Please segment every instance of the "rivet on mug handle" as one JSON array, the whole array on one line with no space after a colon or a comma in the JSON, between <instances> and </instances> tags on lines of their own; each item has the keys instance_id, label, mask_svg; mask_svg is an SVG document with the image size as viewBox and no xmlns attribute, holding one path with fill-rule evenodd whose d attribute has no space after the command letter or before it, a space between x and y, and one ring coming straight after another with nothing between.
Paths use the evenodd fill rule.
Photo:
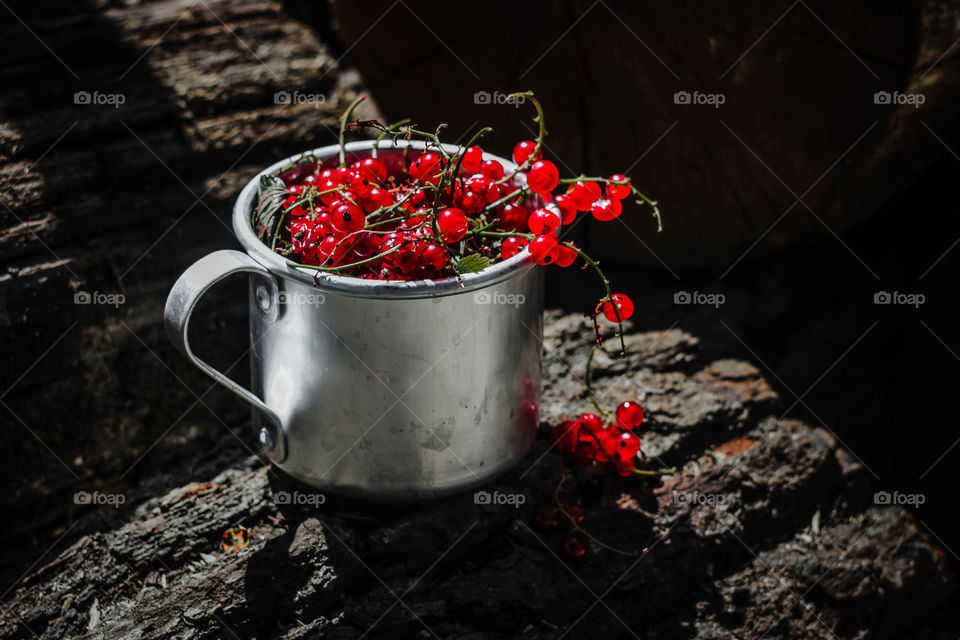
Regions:
<instances>
[{"instance_id":1,"label":"rivet on mug handle","mask_svg":"<svg viewBox=\"0 0 960 640\"><path fill-rule=\"evenodd\" d=\"M273 302L278 294L277 282L267 269L244 253L232 250L220 250L203 257L187 269L175 283L167 299L164 312L164 321L169 338L176 348L200 369L258 410L265 419L269 427L264 427L260 435L261 441L270 457L277 462L282 462L286 456L285 439L281 421L278 415L258 397L195 355L190 346L187 335L190 317L201 296L215 284L235 273L246 272L261 276L264 283L256 288L258 304L265 314L276 317L277 307ZM261 289L265 295L261 301Z\"/></svg>"}]
</instances>

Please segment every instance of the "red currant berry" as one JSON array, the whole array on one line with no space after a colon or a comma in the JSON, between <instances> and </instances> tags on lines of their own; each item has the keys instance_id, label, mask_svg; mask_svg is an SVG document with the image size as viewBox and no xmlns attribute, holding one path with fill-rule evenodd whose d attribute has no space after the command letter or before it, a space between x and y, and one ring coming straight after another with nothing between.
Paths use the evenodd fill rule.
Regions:
<instances>
[{"instance_id":1,"label":"red currant berry","mask_svg":"<svg viewBox=\"0 0 960 640\"><path fill-rule=\"evenodd\" d=\"M622 476L627 477L633 475L632 471L635 467L635 459L631 458L617 460L614 465L617 473Z\"/></svg>"},{"instance_id":2,"label":"red currant berry","mask_svg":"<svg viewBox=\"0 0 960 640\"><path fill-rule=\"evenodd\" d=\"M416 253L416 248L414 243L410 243L404 245L401 249L390 256L394 257L393 264L402 274L409 277L415 275L421 267L421 263Z\"/></svg>"},{"instance_id":3,"label":"red currant berry","mask_svg":"<svg viewBox=\"0 0 960 640\"><path fill-rule=\"evenodd\" d=\"M367 193L363 201L364 207L371 213L382 207L386 207L392 205L394 201L392 195L386 190L379 187L372 187Z\"/></svg>"},{"instance_id":4,"label":"red currant berry","mask_svg":"<svg viewBox=\"0 0 960 640\"><path fill-rule=\"evenodd\" d=\"M447 263L448 259L447 252L441 247L434 243L428 243L421 246L418 250L418 255L421 265L436 271L441 270Z\"/></svg>"},{"instance_id":5,"label":"red currant berry","mask_svg":"<svg viewBox=\"0 0 960 640\"><path fill-rule=\"evenodd\" d=\"M353 244L351 248L351 261L360 261L371 257L377 254L382 243L381 237L375 234L367 232L360 235Z\"/></svg>"},{"instance_id":6,"label":"red currant berry","mask_svg":"<svg viewBox=\"0 0 960 640\"><path fill-rule=\"evenodd\" d=\"M640 404L634 401L628 400L620 404L615 411L617 423L620 428L630 430L638 428L642 423L644 419L644 409Z\"/></svg>"},{"instance_id":7,"label":"red currant berry","mask_svg":"<svg viewBox=\"0 0 960 640\"><path fill-rule=\"evenodd\" d=\"M513 236L504 239L501 245L501 259L506 260L516 255L524 250L528 246L529 242L526 238Z\"/></svg>"},{"instance_id":8,"label":"red currant berry","mask_svg":"<svg viewBox=\"0 0 960 640\"><path fill-rule=\"evenodd\" d=\"M578 533L571 533L564 538L561 545L561 552L563 557L570 562L576 562L581 560L587 555L588 550L586 538L582 535Z\"/></svg>"},{"instance_id":9,"label":"red currant berry","mask_svg":"<svg viewBox=\"0 0 960 640\"><path fill-rule=\"evenodd\" d=\"M612 294L612 302L608 300L601 303L598 307L598 312L602 309L604 316L611 322L618 322L617 313L621 321L629 319L632 315L634 310L634 306L631 299L624 294ZM613 306L616 305L616 310Z\"/></svg>"},{"instance_id":10,"label":"red currant berry","mask_svg":"<svg viewBox=\"0 0 960 640\"><path fill-rule=\"evenodd\" d=\"M557 510L559 518L565 525L571 528L582 525L586 518L585 512L582 506L578 504L574 504L570 505L563 505L562 510Z\"/></svg>"},{"instance_id":11,"label":"red currant berry","mask_svg":"<svg viewBox=\"0 0 960 640\"><path fill-rule=\"evenodd\" d=\"M294 253L300 253L308 246L320 239L319 227L316 223L305 218L300 218L290 222L291 243Z\"/></svg>"},{"instance_id":12,"label":"red currant berry","mask_svg":"<svg viewBox=\"0 0 960 640\"><path fill-rule=\"evenodd\" d=\"M620 435L620 430L611 425L594 434L596 440L597 446L596 460L603 462L609 461L617 455L618 449L618 442Z\"/></svg>"},{"instance_id":13,"label":"red currant berry","mask_svg":"<svg viewBox=\"0 0 960 640\"><path fill-rule=\"evenodd\" d=\"M628 197L632 191L627 177L621 174L613 174L608 178L612 181L620 182L627 181L626 184L618 184L608 183L606 186L606 195L613 199L622 200Z\"/></svg>"},{"instance_id":14,"label":"red currant berry","mask_svg":"<svg viewBox=\"0 0 960 640\"><path fill-rule=\"evenodd\" d=\"M538 160L532 165L527 173L527 183L530 189L534 192L541 195L550 193L557 185L559 181L559 173L557 168L552 162L545 160Z\"/></svg>"},{"instance_id":15,"label":"red currant berry","mask_svg":"<svg viewBox=\"0 0 960 640\"><path fill-rule=\"evenodd\" d=\"M573 249L562 244L558 245L558 252L556 260L556 264L561 267L567 267L573 264L578 256L578 253Z\"/></svg>"},{"instance_id":16,"label":"red currant berry","mask_svg":"<svg viewBox=\"0 0 960 640\"><path fill-rule=\"evenodd\" d=\"M362 160L359 164L359 172L363 178L380 183L386 179L387 175L387 169L385 164L377 158L370 157Z\"/></svg>"},{"instance_id":17,"label":"red currant berry","mask_svg":"<svg viewBox=\"0 0 960 640\"><path fill-rule=\"evenodd\" d=\"M561 193L554 198L554 202L560 211L561 215L561 224L566 225L571 223L575 220L577 212L577 207L572 197Z\"/></svg>"},{"instance_id":18,"label":"red currant berry","mask_svg":"<svg viewBox=\"0 0 960 640\"><path fill-rule=\"evenodd\" d=\"M530 243L528 247L529 252L536 260L538 264L545 265L551 264L556 260L558 244L556 240L552 234L546 234L535 237Z\"/></svg>"},{"instance_id":19,"label":"red currant berry","mask_svg":"<svg viewBox=\"0 0 960 640\"><path fill-rule=\"evenodd\" d=\"M322 262L329 259L335 266L346 255L349 250L349 242L345 241L338 237L331 235L323 239L317 248L317 252Z\"/></svg>"},{"instance_id":20,"label":"red currant berry","mask_svg":"<svg viewBox=\"0 0 960 640\"><path fill-rule=\"evenodd\" d=\"M573 199L578 211L589 211L594 201L601 197L601 191L599 186L596 182L590 181L578 181L569 188L567 194Z\"/></svg>"},{"instance_id":21,"label":"red currant berry","mask_svg":"<svg viewBox=\"0 0 960 640\"><path fill-rule=\"evenodd\" d=\"M447 243L451 243L458 242L465 237L468 227L467 218L463 211L455 208L447 208L440 212L438 216L437 223L439 229Z\"/></svg>"},{"instance_id":22,"label":"red currant berry","mask_svg":"<svg viewBox=\"0 0 960 640\"><path fill-rule=\"evenodd\" d=\"M341 203L336 205L331 212L331 224L334 230L342 234L346 234L361 230L365 224L365 217L361 209L355 205L345 201L341 201Z\"/></svg>"},{"instance_id":23,"label":"red currant berry","mask_svg":"<svg viewBox=\"0 0 960 640\"><path fill-rule=\"evenodd\" d=\"M527 208L514 204L507 204L499 211L498 218L500 227L506 230L513 231L521 231L526 227L528 218L530 214Z\"/></svg>"},{"instance_id":24,"label":"red currant berry","mask_svg":"<svg viewBox=\"0 0 960 640\"><path fill-rule=\"evenodd\" d=\"M422 182L431 183L435 182L442 169L441 155L433 152L426 152L419 157L410 167L409 172L411 177Z\"/></svg>"},{"instance_id":25,"label":"red currant berry","mask_svg":"<svg viewBox=\"0 0 960 640\"><path fill-rule=\"evenodd\" d=\"M525 140L518 143L515 147L512 154L513 161L518 165L522 165L533 154L536 149L536 142L529 140Z\"/></svg>"},{"instance_id":26,"label":"red currant berry","mask_svg":"<svg viewBox=\"0 0 960 640\"><path fill-rule=\"evenodd\" d=\"M550 436L554 446L561 452L566 453L571 453L575 451L577 447L577 438L578 426L576 421L566 420L557 425L551 429Z\"/></svg>"},{"instance_id":27,"label":"red currant berry","mask_svg":"<svg viewBox=\"0 0 960 640\"><path fill-rule=\"evenodd\" d=\"M456 194L455 201L458 207L462 209L466 213L472 215L478 214L484 207L486 202L483 196L472 191L461 191Z\"/></svg>"},{"instance_id":28,"label":"red currant berry","mask_svg":"<svg viewBox=\"0 0 960 640\"><path fill-rule=\"evenodd\" d=\"M529 230L536 235L552 232L559 227L560 222L557 216L551 211L545 208L541 208L533 211L530 215L527 221Z\"/></svg>"},{"instance_id":29,"label":"red currant berry","mask_svg":"<svg viewBox=\"0 0 960 640\"><path fill-rule=\"evenodd\" d=\"M580 423L581 429L589 433L594 434L598 433L604 429L604 424L602 418L595 414L589 413L581 415L578 421Z\"/></svg>"},{"instance_id":30,"label":"red currant berry","mask_svg":"<svg viewBox=\"0 0 960 640\"><path fill-rule=\"evenodd\" d=\"M340 186L340 184L333 180L327 180L320 185L320 201L329 206L338 200L342 197L337 190Z\"/></svg>"},{"instance_id":31,"label":"red currant berry","mask_svg":"<svg viewBox=\"0 0 960 640\"><path fill-rule=\"evenodd\" d=\"M629 460L635 458L641 447L641 441L631 431L623 431L617 442L618 447L617 456L620 460Z\"/></svg>"},{"instance_id":32,"label":"red currant berry","mask_svg":"<svg viewBox=\"0 0 960 640\"><path fill-rule=\"evenodd\" d=\"M482 157L482 149L478 146L475 145L468 148L464 153L460 166L464 173L473 174L480 171L483 160Z\"/></svg>"},{"instance_id":33,"label":"red currant berry","mask_svg":"<svg viewBox=\"0 0 960 640\"><path fill-rule=\"evenodd\" d=\"M574 462L579 466L593 466L596 453L596 448L594 444L585 442L580 442L574 455Z\"/></svg>"},{"instance_id":34,"label":"red currant berry","mask_svg":"<svg viewBox=\"0 0 960 640\"><path fill-rule=\"evenodd\" d=\"M493 180L498 180L504 177L505 173L502 165L500 162L493 160L487 160L482 162L481 167L481 173Z\"/></svg>"},{"instance_id":35,"label":"red currant berry","mask_svg":"<svg viewBox=\"0 0 960 640\"><path fill-rule=\"evenodd\" d=\"M593 202L590 209L594 218L600 221L608 221L614 219L620 215L622 211L622 206L619 200L608 198L599 198Z\"/></svg>"},{"instance_id":36,"label":"red currant berry","mask_svg":"<svg viewBox=\"0 0 960 640\"><path fill-rule=\"evenodd\" d=\"M543 504L538 506L534 513L533 524L535 529L543 533L548 533L558 528L559 523L556 506L552 504Z\"/></svg>"}]
</instances>

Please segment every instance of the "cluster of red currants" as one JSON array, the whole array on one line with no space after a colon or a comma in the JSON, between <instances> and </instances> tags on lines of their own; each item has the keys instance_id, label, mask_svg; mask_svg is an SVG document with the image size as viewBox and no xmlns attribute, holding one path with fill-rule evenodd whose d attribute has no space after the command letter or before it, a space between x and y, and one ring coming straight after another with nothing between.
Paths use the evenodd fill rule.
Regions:
<instances>
[{"instance_id":1,"label":"cluster of red currants","mask_svg":"<svg viewBox=\"0 0 960 640\"><path fill-rule=\"evenodd\" d=\"M261 198L253 214L253 225L263 241L290 260L289 265L366 279L389 280L417 280L455 277L481 270L499 260L507 260L525 251L540 265L572 266L579 258L599 275L606 289L595 312L618 325L633 314L633 303L626 295L613 293L597 262L575 245L558 238L561 227L573 223L579 213L589 212L596 220L609 221L622 214L622 201L634 195L639 204L650 206L659 223L657 204L635 189L625 175L561 178L556 165L542 157L544 129L542 109L531 93L523 93L536 108L540 130L535 140L520 141L511 154L516 166L509 168L489 157L475 141L490 129L481 129L468 143L454 150L440 142L439 132L426 132L400 122L387 126L377 121L348 121L360 98L350 105L342 117L339 161L322 162L308 155L284 169L277 177L261 180ZM374 129L395 140L418 137L426 141L421 151L406 150L401 158L393 154L386 163L378 156L379 144L366 156L348 163L343 134L352 127Z\"/></svg>"},{"instance_id":2,"label":"cluster of red currants","mask_svg":"<svg viewBox=\"0 0 960 640\"><path fill-rule=\"evenodd\" d=\"M569 561L578 561L588 554L587 538L581 533L581 526L586 518L586 513L580 504L548 503L537 507L533 519L533 526L537 531L546 534L565 528L572 531L568 532L563 538L560 545L560 551L562 556Z\"/></svg>"},{"instance_id":3,"label":"cluster of red currants","mask_svg":"<svg viewBox=\"0 0 960 640\"><path fill-rule=\"evenodd\" d=\"M565 420L551 429L550 435L555 447L561 452L574 454L574 461L579 465L594 470L601 470L610 464L620 475L629 476L634 473L641 443L634 430L640 427L644 418L644 408L636 401L624 401L616 408L615 415L616 424L606 424L599 415L591 413L584 414L576 420Z\"/></svg>"}]
</instances>

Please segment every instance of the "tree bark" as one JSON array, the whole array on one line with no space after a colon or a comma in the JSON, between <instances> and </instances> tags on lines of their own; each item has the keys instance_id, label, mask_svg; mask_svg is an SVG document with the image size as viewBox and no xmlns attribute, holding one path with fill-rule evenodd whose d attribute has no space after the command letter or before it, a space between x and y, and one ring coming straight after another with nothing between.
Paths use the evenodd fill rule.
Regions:
<instances>
[{"instance_id":1,"label":"tree bark","mask_svg":"<svg viewBox=\"0 0 960 640\"><path fill-rule=\"evenodd\" d=\"M628 335L628 358L595 360L595 390L603 402L634 396L645 403L649 416L642 439L652 466L677 465L677 473L650 481L577 471L564 498L584 505L587 529L598 539L626 551L649 550L638 559L593 547L585 562L570 565L557 555L562 533L541 533L530 526L537 504L551 501L561 462L545 434L516 469L483 489L524 495L521 507L480 505L470 493L422 503L388 504L347 500L296 483L251 457L202 482L194 482L140 503L123 524L90 533L30 572L7 600L0 618L0 638L171 638L256 637L260 638L365 637L558 638L569 628L571 637L740 638L890 638L911 630L918 637L937 637L917 629L956 592L946 553L903 506L876 506L869 472L824 429L770 416L777 396L752 364L733 360L701 362L696 337L674 330ZM545 421L574 416L590 408L581 383L589 329L580 316L551 314L546 325ZM222 532L237 525L249 528L249 546L233 553L220 548ZM324 496L321 506L305 506L303 497Z\"/></svg>"}]
</instances>

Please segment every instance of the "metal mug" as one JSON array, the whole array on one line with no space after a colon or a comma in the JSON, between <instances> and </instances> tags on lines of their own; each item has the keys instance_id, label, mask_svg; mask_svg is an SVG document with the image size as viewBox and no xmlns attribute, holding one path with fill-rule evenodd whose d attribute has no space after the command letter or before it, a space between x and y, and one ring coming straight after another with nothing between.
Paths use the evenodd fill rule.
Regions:
<instances>
[{"instance_id":1,"label":"metal mug","mask_svg":"<svg viewBox=\"0 0 960 640\"><path fill-rule=\"evenodd\" d=\"M163 314L170 339L194 364L251 405L262 445L271 461L293 477L334 494L381 499L414 499L441 495L477 486L508 469L528 451L537 431L541 365L543 274L526 251L476 273L434 281L379 281L325 274L292 267L258 238L250 223L262 174L273 175L305 155L297 155L278 162L247 183L234 206L233 228L246 253L226 249L209 254L188 268L173 285ZM249 391L195 356L187 337L190 315L205 290L238 271L249 273L251 386ZM424 145L415 141L381 141L378 156L390 167L422 154ZM339 146L328 146L310 152L322 166L336 166ZM347 144L348 161L368 156L376 143L370 141ZM490 155L511 172L514 163Z\"/></svg>"}]
</instances>

